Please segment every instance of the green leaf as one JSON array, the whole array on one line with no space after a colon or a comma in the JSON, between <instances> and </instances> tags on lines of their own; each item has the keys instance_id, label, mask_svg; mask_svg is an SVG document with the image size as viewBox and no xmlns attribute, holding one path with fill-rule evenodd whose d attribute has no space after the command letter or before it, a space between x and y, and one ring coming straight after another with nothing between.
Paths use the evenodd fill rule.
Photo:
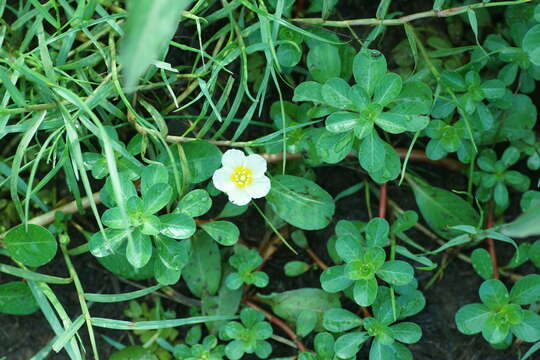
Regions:
<instances>
[{"instance_id":1,"label":"green leaf","mask_svg":"<svg viewBox=\"0 0 540 360\"><path fill-rule=\"evenodd\" d=\"M302 288L268 295L256 294L260 299L271 306L274 313L281 318L287 321L297 323L301 321L300 314L307 311L317 314L317 329L321 329L321 321L324 312L330 309L341 307L338 295L329 293L317 288Z\"/></svg>"},{"instance_id":2,"label":"green leaf","mask_svg":"<svg viewBox=\"0 0 540 360\"><path fill-rule=\"evenodd\" d=\"M481 88L484 94L484 96L488 99L496 99L501 98L505 95L506 91L506 89L505 84L500 80L496 79L492 79L486 81L482 83Z\"/></svg>"},{"instance_id":3,"label":"green leaf","mask_svg":"<svg viewBox=\"0 0 540 360\"><path fill-rule=\"evenodd\" d=\"M350 131L356 127L360 120L358 114L346 111L339 111L331 114L327 117L325 122L327 130L332 133L342 133Z\"/></svg>"},{"instance_id":4,"label":"green leaf","mask_svg":"<svg viewBox=\"0 0 540 360\"><path fill-rule=\"evenodd\" d=\"M213 295L218 291L221 278L221 257L219 249L216 243L211 237L204 233L199 232L192 238L192 248L191 261L183 270L182 275L191 292L199 298L205 293Z\"/></svg>"},{"instance_id":5,"label":"green leaf","mask_svg":"<svg viewBox=\"0 0 540 360\"><path fill-rule=\"evenodd\" d=\"M375 123L385 131L392 134L400 134L408 130L411 124L415 125L412 121L419 117L398 113L391 111L381 113L376 119ZM418 127L425 126L423 125Z\"/></svg>"},{"instance_id":6,"label":"green leaf","mask_svg":"<svg viewBox=\"0 0 540 360\"><path fill-rule=\"evenodd\" d=\"M361 260L363 251L362 247L359 240L355 237L351 236L347 234L347 235L338 236L335 244L335 248L339 256L342 260L346 262L350 262L356 260Z\"/></svg>"},{"instance_id":7,"label":"green leaf","mask_svg":"<svg viewBox=\"0 0 540 360\"><path fill-rule=\"evenodd\" d=\"M107 256L97 258L98 262L109 271L124 278L135 280L142 280L150 278L154 275L153 271L154 267L155 253L148 263L142 268L137 269L129 263L126 257L126 246L124 245L115 252Z\"/></svg>"},{"instance_id":8,"label":"green leaf","mask_svg":"<svg viewBox=\"0 0 540 360\"><path fill-rule=\"evenodd\" d=\"M233 217L238 216L242 214L248 209L248 205L239 206L234 204L230 202L227 202L220 213L219 214L216 218L222 218Z\"/></svg>"},{"instance_id":9,"label":"green leaf","mask_svg":"<svg viewBox=\"0 0 540 360\"><path fill-rule=\"evenodd\" d=\"M507 265L505 265L505 268L511 269L516 268L520 266L529 260L529 253L531 248L531 244L529 243L523 243L518 246L518 250L514 252L514 253L511 259L509 260Z\"/></svg>"},{"instance_id":10,"label":"green leaf","mask_svg":"<svg viewBox=\"0 0 540 360\"><path fill-rule=\"evenodd\" d=\"M153 61L158 60L167 47L177 28L180 18L181 12L192 2L188 0L157 0L149 2L132 0L128 2L128 15L124 35L120 49L119 61L123 68L124 80L124 86L128 92L133 91L139 80L139 78L147 69Z\"/></svg>"},{"instance_id":11,"label":"green leaf","mask_svg":"<svg viewBox=\"0 0 540 360\"><path fill-rule=\"evenodd\" d=\"M515 220L511 223L505 224L502 226L500 231L501 233L510 237L526 237L540 234L540 223L537 218L540 218L540 202L537 203L528 208L526 212L521 215Z\"/></svg>"},{"instance_id":12,"label":"green leaf","mask_svg":"<svg viewBox=\"0 0 540 360\"><path fill-rule=\"evenodd\" d=\"M479 215L471 205L460 197L452 192L425 184L416 183L411 181L411 185L413 189L416 201L422 215L427 223L434 231L445 239L449 239L459 234L455 231L448 229L452 226L467 224L465 225L477 226L479 219Z\"/></svg>"},{"instance_id":13,"label":"green leaf","mask_svg":"<svg viewBox=\"0 0 540 360\"><path fill-rule=\"evenodd\" d=\"M204 181L210 178L216 170L220 167L222 154L216 146L208 142L200 140L185 143L183 147L188 164L191 178L191 183L196 184Z\"/></svg>"},{"instance_id":14,"label":"green leaf","mask_svg":"<svg viewBox=\"0 0 540 360\"><path fill-rule=\"evenodd\" d=\"M353 72L356 83L366 90L369 96L373 95L375 88L387 71L387 65L386 60L383 54L376 50L366 50L358 53L355 57L353 63Z\"/></svg>"},{"instance_id":15,"label":"green leaf","mask_svg":"<svg viewBox=\"0 0 540 360\"><path fill-rule=\"evenodd\" d=\"M129 227L129 223L122 215L119 207L113 207L115 208L108 209L102 214L101 219L102 223L106 226L113 229L125 229Z\"/></svg>"},{"instance_id":16,"label":"green leaf","mask_svg":"<svg viewBox=\"0 0 540 360\"><path fill-rule=\"evenodd\" d=\"M272 178L272 186L270 192L267 196L267 200L278 216L287 222L301 229L308 230L316 230L324 228L329 224L333 217L335 206L333 199L326 191L313 182L307 179L288 175L280 175ZM309 213L310 216L304 216Z\"/></svg>"},{"instance_id":17,"label":"green leaf","mask_svg":"<svg viewBox=\"0 0 540 360\"><path fill-rule=\"evenodd\" d=\"M316 353L323 358L331 358L334 353L334 345L335 341L333 336L327 332L319 332L314 339L314 348ZM304 360L315 360L315 358L312 359L308 358ZM306 354L305 352L300 354ZM298 360L301 360L300 356Z\"/></svg>"},{"instance_id":18,"label":"green leaf","mask_svg":"<svg viewBox=\"0 0 540 360\"><path fill-rule=\"evenodd\" d=\"M490 314L490 310L486 306L482 304L474 303L476 304L468 304L464 306L459 309L455 316L455 320L458 330L462 333L466 335L470 335L479 333L482 331L485 322Z\"/></svg>"},{"instance_id":19,"label":"green leaf","mask_svg":"<svg viewBox=\"0 0 540 360\"><path fill-rule=\"evenodd\" d=\"M183 213L191 217L197 217L203 215L209 211L212 205L212 201L207 191L200 189L195 189L186 194L180 201L175 211Z\"/></svg>"},{"instance_id":20,"label":"green leaf","mask_svg":"<svg viewBox=\"0 0 540 360\"><path fill-rule=\"evenodd\" d=\"M487 280L493 277L493 271L492 260L490 255L488 251L482 248L476 248L471 254L471 259L474 270L485 280Z\"/></svg>"},{"instance_id":21,"label":"green leaf","mask_svg":"<svg viewBox=\"0 0 540 360\"><path fill-rule=\"evenodd\" d=\"M174 270L181 270L188 263L190 259L191 243L189 240L179 241L164 237L156 237L155 241L157 253L162 263L167 267Z\"/></svg>"},{"instance_id":22,"label":"green leaf","mask_svg":"<svg viewBox=\"0 0 540 360\"><path fill-rule=\"evenodd\" d=\"M479 294L482 301L488 308L492 309L496 309L503 305L507 304L509 301L509 295L507 290L504 284L500 281L495 279L491 279L483 282L479 290Z\"/></svg>"},{"instance_id":23,"label":"green leaf","mask_svg":"<svg viewBox=\"0 0 540 360\"><path fill-rule=\"evenodd\" d=\"M540 316L537 314L529 310L523 310L523 317L522 322L516 325L511 326L511 330L515 336L524 341L529 342L534 342L540 340Z\"/></svg>"},{"instance_id":24,"label":"green leaf","mask_svg":"<svg viewBox=\"0 0 540 360\"><path fill-rule=\"evenodd\" d=\"M382 247L388 245L389 224L385 219L381 218L374 218L369 221L365 228L366 244L368 246L375 246Z\"/></svg>"},{"instance_id":25,"label":"green leaf","mask_svg":"<svg viewBox=\"0 0 540 360\"><path fill-rule=\"evenodd\" d=\"M238 340L233 340L226 345L225 350L225 354L229 359L233 360L237 360L241 358L244 354L245 352L243 343Z\"/></svg>"},{"instance_id":26,"label":"green leaf","mask_svg":"<svg viewBox=\"0 0 540 360\"><path fill-rule=\"evenodd\" d=\"M366 280L362 279L354 281L353 293L353 297L356 303L361 306L370 306L375 300L377 296L378 288L376 279L373 277Z\"/></svg>"},{"instance_id":27,"label":"green leaf","mask_svg":"<svg viewBox=\"0 0 540 360\"><path fill-rule=\"evenodd\" d=\"M28 315L34 313L38 308L36 301L30 289L27 284L21 281L8 282L0 285L0 313L15 315Z\"/></svg>"},{"instance_id":28,"label":"green leaf","mask_svg":"<svg viewBox=\"0 0 540 360\"><path fill-rule=\"evenodd\" d=\"M510 302L521 305L526 305L534 303L536 301L540 300L540 275L536 274L529 274L520 279L515 283L510 292Z\"/></svg>"},{"instance_id":29,"label":"green leaf","mask_svg":"<svg viewBox=\"0 0 540 360\"><path fill-rule=\"evenodd\" d=\"M377 337L372 342L369 354L369 360L386 360L395 359L395 354L393 350L392 346L386 345L381 342Z\"/></svg>"},{"instance_id":30,"label":"green leaf","mask_svg":"<svg viewBox=\"0 0 540 360\"><path fill-rule=\"evenodd\" d=\"M368 338L365 332L352 332L340 336L336 341L334 347L335 353L339 358L343 359L347 359L354 358L360 349L362 345Z\"/></svg>"},{"instance_id":31,"label":"green leaf","mask_svg":"<svg viewBox=\"0 0 540 360\"><path fill-rule=\"evenodd\" d=\"M352 133L348 132L336 134L326 131L325 131L316 139L316 150L321 160L327 163L334 164L338 163L347 157L351 151L354 141L354 136Z\"/></svg>"},{"instance_id":32,"label":"green leaf","mask_svg":"<svg viewBox=\"0 0 540 360\"><path fill-rule=\"evenodd\" d=\"M540 239L533 243L528 252L528 255L532 263L538 268L540 268Z\"/></svg>"},{"instance_id":33,"label":"green leaf","mask_svg":"<svg viewBox=\"0 0 540 360\"><path fill-rule=\"evenodd\" d=\"M313 81L308 81L301 83L295 88L294 95L292 100L296 102L308 101L313 102L318 104L323 102L322 97L322 86L320 83Z\"/></svg>"},{"instance_id":34,"label":"green leaf","mask_svg":"<svg viewBox=\"0 0 540 360\"><path fill-rule=\"evenodd\" d=\"M144 167L141 174L141 191L143 198L148 195L147 194L154 184L167 184L169 180L169 175L166 167L162 165L158 164L151 164L151 165Z\"/></svg>"},{"instance_id":35,"label":"green leaf","mask_svg":"<svg viewBox=\"0 0 540 360\"><path fill-rule=\"evenodd\" d=\"M322 273L320 279L322 288L328 292L335 293L346 289L352 285L353 281L346 276L345 271L345 266L342 265L338 266L334 266L327 269Z\"/></svg>"},{"instance_id":36,"label":"green leaf","mask_svg":"<svg viewBox=\"0 0 540 360\"><path fill-rule=\"evenodd\" d=\"M398 234L411 228L418 223L418 215L416 211L410 210L406 210L395 219L391 226L390 231L393 234Z\"/></svg>"},{"instance_id":37,"label":"green leaf","mask_svg":"<svg viewBox=\"0 0 540 360\"><path fill-rule=\"evenodd\" d=\"M329 78L322 87L321 91L323 100L326 104L332 107L339 109L344 109L351 105L351 101L348 95L351 89L351 88L346 81L340 78Z\"/></svg>"},{"instance_id":38,"label":"green leaf","mask_svg":"<svg viewBox=\"0 0 540 360\"><path fill-rule=\"evenodd\" d=\"M478 22L475 11L474 10L469 8L467 11L467 15L469 22L469 23L474 34L475 35L476 43L479 44L478 33Z\"/></svg>"},{"instance_id":39,"label":"green leaf","mask_svg":"<svg viewBox=\"0 0 540 360\"><path fill-rule=\"evenodd\" d=\"M142 227L139 227L139 230L145 235L155 235L159 234L162 227L160 220L157 216L153 215L144 215L141 217L142 223Z\"/></svg>"},{"instance_id":40,"label":"green leaf","mask_svg":"<svg viewBox=\"0 0 540 360\"><path fill-rule=\"evenodd\" d=\"M211 221L213 222L208 222L201 225L202 229L212 237L215 241L224 246L230 246L234 245L238 241L240 233L238 227L234 224L230 222L226 221Z\"/></svg>"},{"instance_id":41,"label":"green leaf","mask_svg":"<svg viewBox=\"0 0 540 360\"><path fill-rule=\"evenodd\" d=\"M122 190L122 194L120 194L124 203L129 199L137 195L137 191L134 184L125 173L119 173L120 186ZM111 177L108 177L104 186L100 192L100 198L103 204L110 208L117 206L116 200L116 196L112 186Z\"/></svg>"},{"instance_id":42,"label":"green leaf","mask_svg":"<svg viewBox=\"0 0 540 360\"><path fill-rule=\"evenodd\" d=\"M284 43L279 45L277 49L276 56L281 66L286 67L294 67L299 63L301 59L302 53L298 45L291 43Z\"/></svg>"},{"instance_id":43,"label":"green leaf","mask_svg":"<svg viewBox=\"0 0 540 360\"><path fill-rule=\"evenodd\" d=\"M466 85L465 81L461 75L456 71L452 70L446 70L441 73L441 80L442 84L454 91L465 91L466 89Z\"/></svg>"},{"instance_id":44,"label":"green leaf","mask_svg":"<svg viewBox=\"0 0 540 360\"><path fill-rule=\"evenodd\" d=\"M392 330L394 338L402 343L411 344L418 342L422 336L422 329L417 324L410 322L404 322L394 325L390 326L391 331Z\"/></svg>"},{"instance_id":45,"label":"green leaf","mask_svg":"<svg viewBox=\"0 0 540 360\"><path fill-rule=\"evenodd\" d=\"M396 302L399 309L399 318L402 319L412 316L418 313L425 308L426 301L421 291L414 290L401 295L398 297Z\"/></svg>"},{"instance_id":46,"label":"green leaf","mask_svg":"<svg viewBox=\"0 0 540 360\"><path fill-rule=\"evenodd\" d=\"M141 268L147 264L151 257L152 253L152 242L149 236L142 234L139 230L134 230L128 240L126 250L126 256L131 265L132 265L136 268Z\"/></svg>"},{"instance_id":47,"label":"green leaf","mask_svg":"<svg viewBox=\"0 0 540 360\"><path fill-rule=\"evenodd\" d=\"M305 337L314 330L319 320L319 315L316 311L304 310L298 316L296 324L296 333L300 336Z\"/></svg>"},{"instance_id":48,"label":"green leaf","mask_svg":"<svg viewBox=\"0 0 540 360\"><path fill-rule=\"evenodd\" d=\"M341 332L345 332L352 329L362 326L362 319L357 315L348 310L340 308L334 308L326 311L323 316L323 326L326 330L337 333Z\"/></svg>"},{"instance_id":49,"label":"green leaf","mask_svg":"<svg viewBox=\"0 0 540 360\"><path fill-rule=\"evenodd\" d=\"M189 216L182 213L171 213L159 217L161 224L161 228L160 232L164 235L174 239L186 239L190 237L194 234L196 229L196 225L193 219Z\"/></svg>"},{"instance_id":50,"label":"green leaf","mask_svg":"<svg viewBox=\"0 0 540 360\"><path fill-rule=\"evenodd\" d=\"M161 258L158 258L158 260L154 261L154 267L153 271L156 279L161 285L172 285L177 283L180 279L181 273L181 269L173 269L169 267L165 264Z\"/></svg>"},{"instance_id":51,"label":"green leaf","mask_svg":"<svg viewBox=\"0 0 540 360\"><path fill-rule=\"evenodd\" d=\"M405 285L409 283L413 280L414 276L414 270L410 264L404 261L398 260L392 260L387 262L377 271L377 275L383 280L391 284L396 285Z\"/></svg>"},{"instance_id":52,"label":"green leaf","mask_svg":"<svg viewBox=\"0 0 540 360\"><path fill-rule=\"evenodd\" d=\"M396 179L399 175L401 170L401 164L399 156L390 144L383 142L384 150L384 164L381 168L376 171L370 172L370 175L374 181L380 184Z\"/></svg>"},{"instance_id":53,"label":"green leaf","mask_svg":"<svg viewBox=\"0 0 540 360\"><path fill-rule=\"evenodd\" d=\"M151 186L148 190L146 194L143 198L144 209L144 213L149 214L153 214L157 212L163 208L168 204L171 199L173 192L171 186L163 183L159 184L159 183Z\"/></svg>"},{"instance_id":54,"label":"green leaf","mask_svg":"<svg viewBox=\"0 0 540 360\"><path fill-rule=\"evenodd\" d=\"M509 323L505 322L499 321L494 313L490 313L484 324L482 331L482 335L486 341L492 344L496 344L500 343L505 340L509 332L510 328Z\"/></svg>"},{"instance_id":55,"label":"green leaf","mask_svg":"<svg viewBox=\"0 0 540 360\"><path fill-rule=\"evenodd\" d=\"M358 154L360 165L366 170L371 173L379 170L384 167L385 163L385 158L386 150L385 152L384 142L380 138L376 131L371 131L361 142Z\"/></svg>"},{"instance_id":56,"label":"green leaf","mask_svg":"<svg viewBox=\"0 0 540 360\"><path fill-rule=\"evenodd\" d=\"M375 86L374 96L373 100L377 103L384 106L388 105L391 102L399 95L402 89L402 79L398 74L394 73L386 73Z\"/></svg>"},{"instance_id":57,"label":"green leaf","mask_svg":"<svg viewBox=\"0 0 540 360\"><path fill-rule=\"evenodd\" d=\"M523 39L522 45L523 49L528 55L531 62L535 65L540 65L540 25L535 25L526 33Z\"/></svg>"},{"instance_id":58,"label":"green leaf","mask_svg":"<svg viewBox=\"0 0 540 360\"><path fill-rule=\"evenodd\" d=\"M223 280L217 295L211 296L203 293L202 302L202 309L204 314L214 316L227 315L231 316L236 314L238 310L242 296L242 289L232 290L228 288ZM216 333L217 331L225 322L221 321L219 322L211 322L205 323L211 333ZM232 270L228 265L225 265L223 269L223 274L222 278L226 278L227 276Z\"/></svg>"},{"instance_id":59,"label":"green leaf","mask_svg":"<svg viewBox=\"0 0 540 360\"><path fill-rule=\"evenodd\" d=\"M284 272L286 276L291 277L295 277L300 275L304 273L310 269L310 265L302 261L290 261L285 264L284 268Z\"/></svg>"},{"instance_id":60,"label":"green leaf","mask_svg":"<svg viewBox=\"0 0 540 360\"><path fill-rule=\"evenodd\" d=\"M97 257L102 257L107 256L112 254L121 246L130 230L126 229L112 229L106 228L103 233L99 231L91 236L89 243L89 249L92 254Z\"/></svg>"},{"instance_id":61,"label":"green leaf","mask_svg":"<svg viewBox=\"0 0 540 360\"><path fill-rule=\"evenodd\" d=\"M310 73L315 80L321 83L323 83L330 78L339 77L341 72L341 61L337 47L326 43L321 43L310 49L307 56L307 67Z\"/></svg>"},{"instance_id":62,"label":"green leaf","mask_svg":"<svg viewBox=\"0 0 540 360\"><path fill-rule=\"evenodd\" d=\"M33 224L28 224L26 229L25 224L20 224L8 231L4 239L4 244L9 255L14 259L28 266L35 267L41 266L49 262L55 256L57 249L57 242L51 233L42 226Z\"/></svg>"}]
</instances>

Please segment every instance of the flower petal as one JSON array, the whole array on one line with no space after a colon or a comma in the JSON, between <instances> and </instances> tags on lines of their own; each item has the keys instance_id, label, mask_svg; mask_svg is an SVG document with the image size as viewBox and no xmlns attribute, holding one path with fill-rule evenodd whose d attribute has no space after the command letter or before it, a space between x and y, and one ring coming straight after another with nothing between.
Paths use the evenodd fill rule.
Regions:
<instances>
[{"instance_id":1,"label":"flower petal","mask_svg":"<svg viewBox=\"0 0 540 360\"><path fill-rule=\"evenodd\" d=\"M223 167L215 171L212 178L213 183L216 188L221 191L227 193L236 187L232 180L231 181L232 170L228 168Z\"/></svg>"},{"instance_id":2,"label":"flower petal","mask_svg":"<svg viewBox=\"0 0 540 360\"><path fill-rule=\"evenodd\" d=\"M269 193L271 186L270 179L267 177L263 175L262 177L256 178L254 179L253 183L249 186L245 188L245 189L249 195L253 198L260 198L265 196Z\"/></svg>"},{"instance_id":3,"label":"flower petal","mask_svg":"<svg viewBox=\"0 0 540 360\"><path fill-rule=\"evenodd\" d=\"M241 151L236 149L230 149L225 152L222 157L222 166L228 168L233 169L238 166L243 166L246 158L245 154Z\"/></svg>"},{"instance_id":4,"label":"flower petal","mask_svg":"<svg viewBox=\"0 0 540 360\"><path fill-rule=\"evenodd\" d=\"M245 166L248 168L252 170L252 173L255 179L256 178L263 176L267 169L267 163L265 159L261 156L257 154L251 154L246 157Z\"/></svg>"},{"instance_id":5,"label":"flower petal","mask_svg":"<svg viewBox=\"0 0 540 360\"><path fill-rule=\"evenodd\" d=\"M246 190L247 189L239 189L241 188L234 187L233 189L227 192L230 203L231 202L236 205L241 206L248 204L251 201L251 197Z\"/></svg>"}]
</instances>

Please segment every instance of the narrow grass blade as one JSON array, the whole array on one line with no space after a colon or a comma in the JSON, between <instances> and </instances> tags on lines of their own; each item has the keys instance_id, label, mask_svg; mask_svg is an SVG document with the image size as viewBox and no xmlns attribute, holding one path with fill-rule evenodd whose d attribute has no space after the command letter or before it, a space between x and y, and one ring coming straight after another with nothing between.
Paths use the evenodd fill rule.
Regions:
<instances>
[{"instance_id":1,"label":"narrow grass blade","mask_svg":"<svg viewBox=\"0 0 540 360\"><path fill-rule=\"evenodd\" d=\"M236 316L201 316L197 317L194 317L182 319L148 321L134 322L111 319L103 318L92 318L92 323L94 326L119 330L149 330L167 328L196 324L213 321L233 320L238 318Z\"/></svg>"},{"instance_id":2,"label":"narrow grass blade","mask_svg":"<svg viewBox=\"0 0 540 360\"><path fill-rule=\"evenodd\" d=\"M163 286L158 284L147 288L131 292L120 294L106 294L86 293L84 297L88 300L86 301L105 303L121 302L136 299L152 293L160 289Z\"/></svg>"}]
</instances>

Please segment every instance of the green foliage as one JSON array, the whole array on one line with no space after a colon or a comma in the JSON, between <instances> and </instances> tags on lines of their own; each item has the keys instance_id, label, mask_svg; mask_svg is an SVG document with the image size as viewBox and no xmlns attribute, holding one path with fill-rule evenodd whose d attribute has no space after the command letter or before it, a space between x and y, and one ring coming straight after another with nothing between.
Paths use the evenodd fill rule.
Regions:
<instances>
[{"instance_id":1,"label":"green foliage","mask_svg":"<svg viewBox=\"0 0 540 360\"><path fill-rule=\"evenodd\" d=\"M529 189L530 183L530 179L519 172L507 169L516 163L520 157L520 152L516 148L510 147L503 152L501 159L497 160L495 151L488 149L483 150L477 161L480 170L476 178L479 185L476 196L481 201L486 202L492 199L500 213L508 207L509 203L508 186L518 191L523 192Z\"/></svg>"},{"instance_id":2,"label":"green foliage","mask_svg":"<svg viewBox=\"0 0 540 360\"><path fill-rule=\"evenodd\" d=\"M260 288L266 287L269 281L269 277L264 272L255 270L262 264L262 259L256 250L248 248L242 245L235 247L235 254L229 258L229 263L236 271L231 273L226 277L225 282L229 289L234 290L240 288L243 284L252 285L252 284Z\"/></svg>"},{"instance_id":3,"label":"green foliage","mask_svg":"<svg viewBox=\"0 0 540 360\"><path fill-rule=\"evenodd\" d=\"M271 325L264 320L264 315L256 310L248 308L241 311L240 316L241 322L230 322L225 325L222 336L224 339L231 340L225 347L225 353L229 359L234 360L241 359L246 354L254 354L259 358L266 359L272 351L272 347L266 339L272 336L273 332Z\"/></svg>"},{"instance_id":4,"label":"green foliage","mask_svg":"<svg viewBox=\"0 0 540 360\"><path fill-rule=\"evenodd\" d=\"M324 290L333 293L352 288L354 301L360 306L371 306L377 297L378 287L377 278L390 284L400 286L409 284L414 279L414 270L409 263L399 260L388 259L382 246L387 245L388 240L389 224L383 219L377 218L370 221L365 227L365 240L358 234L354 235L348 234L344 236L338 236L335 245L338 257L346 264L330 267L321 274L321 285Z\"/></svg>"},{"instance_id":5,"label":"green foliage","mask_svg":"<svg viewBox=\"0 0 540 360\"><path fill-rule=\"evenodd\" d=\"M190 346L184 345L185 344L176 345L173 351L174 356L178 359L195 360L219 360L223 359L224 353L224 345L218 345L218 341L216 337L211 334L203 339L202 344L194 344Z\"/></svg>"},{"instance_id":6,"label":"green foliage","mask_svg":"<svg viewBox=\"0 0 540 360\"><path fill-rule=\"evenodd\" d=\"M6 249L12 258L26 265L34 267L45 265L55 256L57 249L57 242L48 230L38 225L30 224L26 225L22 224L11 229L6 235L4 240Z\"/></svg>"},{"instance_id":7,"label":"green foliage","mask_svg":"<svg viewBox=\"0 0 540 360\"><path fill-rule=\"evenodd\" d=\"M432 99L431 89L419 82L404 83L399 75L387 71L387 64L384 55L375 50L364 50L355 55L353 63L353 73L357 84L350 86L344 79L335 77L332 71L335 67L327 52L318 56L321 67L325 68L325 78L317 77L309 67L315 80L302 83L295 88L294 101L308 101L314 103L314 107L307 111L325 117L326 130L333 134L347 134L347 147L340 149L341 158L329 161L333 163L343 159L352 149L354 138L358 139L360 145L357 149L361 167L368 171L374 180L380 183L397 178L400 171L400 161L394 150L380 138L375 126L391 134L420 131L428 125L427 115Z\"/></svg>"},{"instance_id":8,"label":"green foliage","mask_svg":"<svg viewBox=\"0 0 540 360\"><path fill-rule=\"evenodd\" d=\"M20 281L10 282L0 285L0 313L18 315L26 315L31 314L37 310L38 306L27 284Z\"/></svg>"},{"instance_id":9,"label":"green foliage","mask_svg":"<svg viewBox=\"0 0 540 360\"><path fill-rule=\"evenodd\" d=\"M395 322L413 315L422 309L425 303L411 313L408 299L401 300L405 295L398 296L394 304L392 300L391 289L382 286L372 307L373 315L362 319L353 313L342 309L330 309L324 315L323 325L327 331L340 334L334 344L334 351L338 359L355 358L364 343L371 337L373 338L369 353L370 360L377 359L403 359L412 357L411 351L401 343L410 344L419 341L422 335L421 329L417 324L410 322Z\"/></svg>"},{"instance_id":10,"label":"green foliage","mask_svg":"<svg viewBox=\"0 0 540 360\"><path fill-rule=\"evenodd\" d=\"M481 332L485 340L494 345L502 343L510 333L525 342L534 342L540 340L540 318L538 314L527 309L524 309L520 306L534 303L540 299L540 275L532 274L524 277L516 282L509 293L506 287L501 281L493 279L485 281L481 286L479 292L482 303L469 304L464 306L456 313L455 320L460 332L469 335Z\"/></svg>"}]
</instances>

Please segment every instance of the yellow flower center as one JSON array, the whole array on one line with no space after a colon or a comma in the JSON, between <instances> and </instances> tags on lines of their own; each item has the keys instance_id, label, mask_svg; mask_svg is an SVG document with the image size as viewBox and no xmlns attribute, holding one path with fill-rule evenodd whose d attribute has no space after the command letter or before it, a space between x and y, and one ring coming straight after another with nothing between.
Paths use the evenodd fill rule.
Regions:
<instances>
[{"instance_id":1,"label":"yellow flower center","mask_svg":"<svg viewBox=\"0 0 540 360\"><path fill-rule=\"evenodd\" d=\"M251 169L244 167L240 166L235 168L233 173L231 176L231 181L239 188L243 188L250 185L253 181L253 177Z\"/></svg>"}]
</instances>

